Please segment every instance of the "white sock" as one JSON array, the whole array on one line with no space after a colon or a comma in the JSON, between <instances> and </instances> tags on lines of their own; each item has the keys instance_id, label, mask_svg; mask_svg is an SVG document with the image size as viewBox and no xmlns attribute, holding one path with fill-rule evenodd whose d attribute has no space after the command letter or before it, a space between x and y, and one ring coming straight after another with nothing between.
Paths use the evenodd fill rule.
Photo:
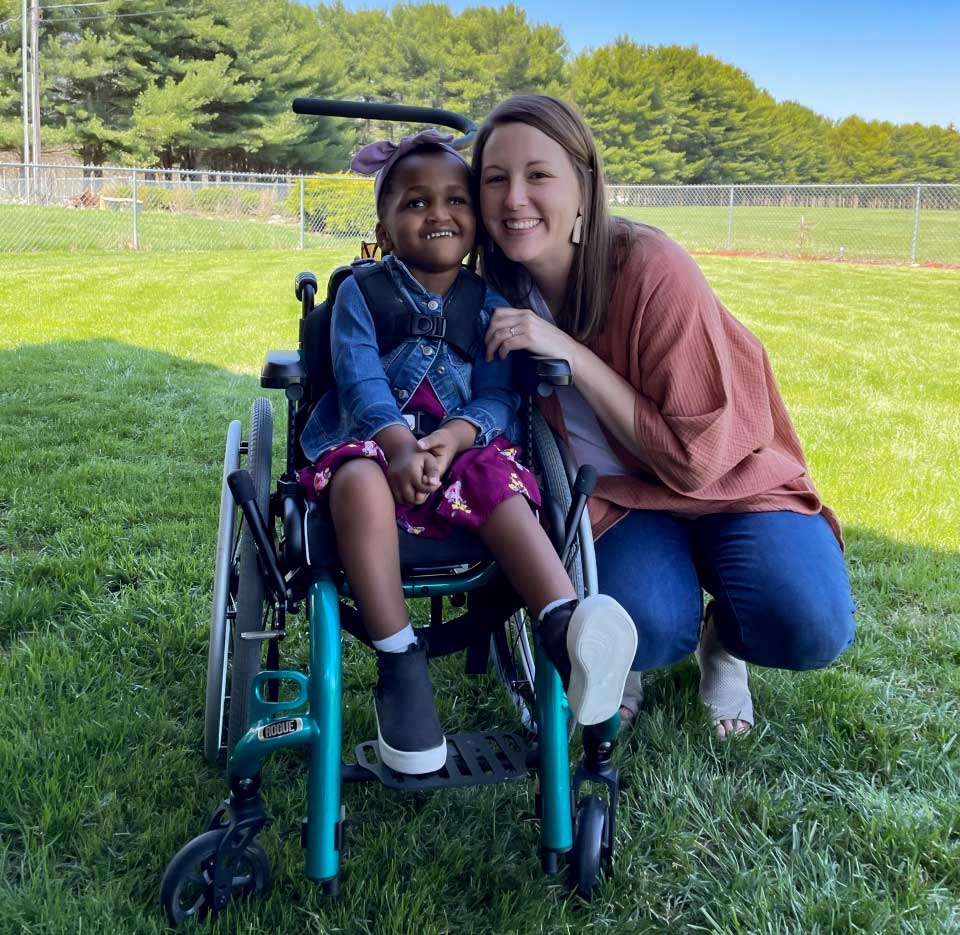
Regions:
<instances>
[{"instance_id":1,"label":"white sock","mask_svg":"<svg viewBox=\"0 0 960 935\"><path fill-rule=\"evenodd\" d=\"M545 606L541 611L538 617L538 622L542 622L547 614L556 608L568 603L575 599L567 598L553 600Z\"/></svg>"},{"instance_id":2,"label":"white sock","mask_svg":"<svg viewBox=\"0 0 960 935\"><path fill-rule=\"evenodd\" d=\"M373 640L372 645L378 651L392 653L402 653L411 645L417 642L417 638L412 625L408 623L403 629L381 640Z\"/></svg>"}]
</instances>

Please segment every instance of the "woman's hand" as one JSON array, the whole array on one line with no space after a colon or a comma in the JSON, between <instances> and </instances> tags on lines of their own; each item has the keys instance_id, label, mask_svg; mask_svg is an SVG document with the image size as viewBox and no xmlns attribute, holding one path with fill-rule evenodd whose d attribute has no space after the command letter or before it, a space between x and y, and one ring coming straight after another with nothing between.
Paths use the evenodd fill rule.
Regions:
<instances>
[{"instance_id":1,"label":"woman's hand","mask_svg":"<svg viewBox=\"0 0 960 935\"><path fill-rule=\"evenodd\" d=\"M496 355L503 359L513 350L525 350L537 356L565 359L573 366L573 360L581 345L559 328L543 319L530 309L496 308L485 336L486 348L486 360L491 361Z\"/></svg>"},{"instance_id":2,"label":"woman's hand","mask_svg":"<svg viewBox=\"0 0 960 935\"><path fill-rule=\"evenodd\" d=\"M424 451L413 448L401 452L391 459L388 464L387 477L390 488L396 502L409 505L418 505L424 503L430 495L439 488L441 473L436 459L430 451Z\"/></svg>"}]
</instances>

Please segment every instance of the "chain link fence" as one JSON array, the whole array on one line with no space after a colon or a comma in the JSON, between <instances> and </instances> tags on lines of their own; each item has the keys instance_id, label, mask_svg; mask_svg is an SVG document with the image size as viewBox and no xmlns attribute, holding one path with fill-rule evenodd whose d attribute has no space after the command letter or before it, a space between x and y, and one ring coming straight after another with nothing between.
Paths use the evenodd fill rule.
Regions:
<instances>
[{"instance_id":1,"label":"chain link fence","mask_svg":"<svg viewBox=\"0 0 960 935\"><path fill-rule=\"evenodd\" d=\"M29 252L50 251L93 252L122 250L171 251L234 249L303 249L320 245L342 245L372 234L376 219L370 179L343 175L324 176L266 175L226 172L0 163L0 252Z\"/></svg>"},{"instance_id":2,"label":"chain link fence","mask_svg":"<svg viewBox=\"0 0 960 935\"><path fill-rule=\"evenodd\" d=\"M371 180L345 174L324 176L270 175L200 171L0 163L0 252L72 251L89 252L124 250L167 251L227 249L305 249L325 245L341 246L372 238L375 222ZM661 228L692 251L813 259L960 266L960 184L890 185L609 185L611 212Z\"/></svg>"},{"instance_id":3,"label":"chain link fence","mask_svg":"<svg viewBox=\"0 0 960 935\"><path fill-rule=\"evenodd\" d=\"M661 228L693 251L817 259L960 266L960 185L937 184L833 185L701 185L679 186L653 185L609 186L611 212Z\"/></svg>"}]
</instances>

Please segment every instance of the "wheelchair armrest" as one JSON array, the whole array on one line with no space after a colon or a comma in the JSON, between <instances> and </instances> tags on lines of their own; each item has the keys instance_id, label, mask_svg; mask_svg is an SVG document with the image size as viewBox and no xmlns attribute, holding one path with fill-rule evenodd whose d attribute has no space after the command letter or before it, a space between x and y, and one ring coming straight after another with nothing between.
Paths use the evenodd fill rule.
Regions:
<instances>
[{"instance_id":1,"label":"wheelchair armrest","mask_svg":"<svg viewBox=\"0 0 960 935\"><path fill-rule=\"evenodd\" d=\"M275 350L268 353L261 372L261 386L265 388L280 389L286 389L292 385L305 384L307 380L307 372L302 362L298 351L291 351Z\"/></svg>"},{"instance_id":2,"label":"wheelchair armrest","mask_svg":"<svg viewBox=\"0 0 960 935\"><path fill-rule=\"evenodd\" d=\"M543 357L531 355L531 360L535 367L535 372L538 379L544 382L548 382L554 385L568 385L572 380L572 373L568 360Z\"/></svg>"},{"instance_id":3,"label":"wheelchair armrest","mask_svg":"<svg viewBox=\"0 0 960 935\"><path fill-rule=\"evenodd\" d=\"M551 395L554 387L571 385L573 381L571 368L567 360L535 356L531 355L531 359L536 377L536 389L539 396L546 397Z\"/></svg>"},{"instance_id":4,"label":"wheelchair armrest","mask_svg":"<svg viewBox=\"0 0 960 935\"><path fill-rule=\"evenodd\" d=\"M567 360L524 354L517 354L515 374L525 393L549 396L553 391L553 387L569 385L573 382L572 371Z\"/></svg>"}]
</instances>

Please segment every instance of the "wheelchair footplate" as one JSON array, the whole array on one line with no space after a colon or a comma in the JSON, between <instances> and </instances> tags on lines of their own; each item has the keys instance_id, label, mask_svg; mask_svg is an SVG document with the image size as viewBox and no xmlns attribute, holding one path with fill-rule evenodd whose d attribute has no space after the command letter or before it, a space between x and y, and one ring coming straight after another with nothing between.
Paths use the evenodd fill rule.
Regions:
<instances>
[{"instance_id":1,"label":"wheelchair footplate","mask_svg":"<svg viewBox=\"0 0 960 935\"><path fill-rule=\"evenodd\" d=\"M414 791L473 786L525 780L533 760L533 748L520 736L512 732L490 731L486 732L470 732L446 735L447 755L445 766L437 772L421 775L407 775L396 772L381 761L376 740L359 744L355 749L357 765L373 774L383 785L395 790Z\"/></svg>"}]
</instances>

